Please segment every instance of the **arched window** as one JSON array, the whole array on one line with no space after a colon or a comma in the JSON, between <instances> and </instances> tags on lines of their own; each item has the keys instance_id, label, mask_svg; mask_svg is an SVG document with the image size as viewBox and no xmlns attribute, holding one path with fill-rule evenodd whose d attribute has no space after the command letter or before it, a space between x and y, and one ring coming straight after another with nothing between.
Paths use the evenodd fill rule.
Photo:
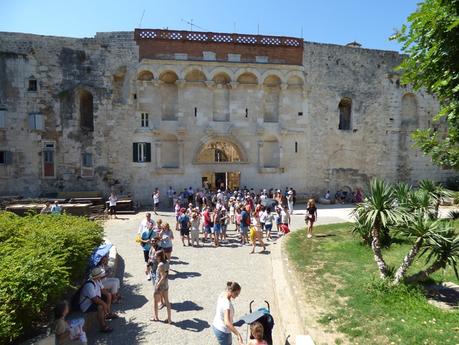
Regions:
<instances>
[{"instance_id":1,"label":"arched window","mask_svg":"<svg viewBox=\"0 0 459 345\"><path fill-rule=\"evenodd\" d=\"M352 100L348 98L342 98L339 104L339 125L338 129L341 130L350 130L351 128L352 103Z\"/></svg>"},{"instance_id":2,"label":"arched window","mask_svg":"<svg viewBox=\"0 0 459 345\"><path fill-rule=\"evenodd\" d=\"M178 77L173 71L168 71L160 75L160 80L164 82L161 85L160 90L161 100L162 120L177 120L178 98L178 87L176 83Z\"/></svg>"},{"instance_id":3,"label":"arched window","mask_svg":"<svg viewBox=\"0 0 459 345\"><path fill-rule=\"evenodd\" d=\"M206 144L202 146L197 156L197 163L215 163L217 162L222 163L233 163L242 161L241 153L238 147L232 143L223 141L214 141Z\"/></svg>"},{"instance_id":4,"label":"arched window","mask_svg":"<svg viewBox=\"0 0 459 345\"><path fill-rule=\"evenodd\" d=\"M215 82L216 86L213 91L213 121L229 121L230 109L230 92L229 88L230 78L226 73L220 73L214 76L213 81Z\"/></svg>"},{"instance_id":5,"label":"arched window","mask_svg":"<svg viewBox=\"0 0 459 345\"><path fill-rule=\"evenodd\" d=\"M80 128L84 130L90 131L94 131L94 125L93 102L93 97L91 93L83 89L80 93Z\"/></svg>"},{"instance_id":6,"label":"arched window","mask_svg":"<svg viewBox=\"0 0 459 345\"><path fill-rule=\"evenodd\" d=\"M141 71L138 75L138 80L143 81L152 81L154 77L152 73L153 72L147 71Z\"/></svg>"},{"instance_id":7,"label":"arched window","mask_svg":"<svg viewBox=\"0 0 459 345\"><path fill-rule=\"evenodd\" d=\"M279 116L280 87L281 83L280 78L274 75L271 75L266 78L263 83L264 87L264 122L278 122Z\"/></svg>"}]
</instances>

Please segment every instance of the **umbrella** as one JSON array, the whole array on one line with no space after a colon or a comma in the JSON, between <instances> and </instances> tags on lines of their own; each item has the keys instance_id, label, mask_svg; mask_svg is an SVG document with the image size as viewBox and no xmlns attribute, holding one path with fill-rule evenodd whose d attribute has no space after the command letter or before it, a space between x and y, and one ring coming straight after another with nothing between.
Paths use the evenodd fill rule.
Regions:
<instances>
[{"instance_id":1,"label":"umbrella","mask_svg":"<svg viewBox=\"0 0 459 345\"><path fill-rule=\"evenodd\" d=\"M90 268L92 268L98 265L103 257L108 254L113 244L109 243L105 244L103 244L96 248L93 252L90 257Z\"/></svg>"},{"instance_id":2,"label":"umbrella","mask_svg":"<svg viewBox=\"0 0 459 345\"><path fill-rule=\"evenodd\" d=\"M277 206L278 202L275 200L270 198L266 198L260 203L267 208L271 208L271 210L274 210L275 206Z\"/></svg>"}]
</instances>

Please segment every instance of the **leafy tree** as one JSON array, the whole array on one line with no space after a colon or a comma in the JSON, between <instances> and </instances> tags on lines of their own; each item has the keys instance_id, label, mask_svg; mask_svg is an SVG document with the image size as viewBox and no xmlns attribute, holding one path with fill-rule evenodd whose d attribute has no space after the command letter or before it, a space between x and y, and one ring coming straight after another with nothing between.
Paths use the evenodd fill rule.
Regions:
<instances>
[{"instance_id":1,"label":"leafy tree","mask_svg":"<svg viewBox=\"0 0 459 345\"><path fill-rule=\"evenodd\" d=\"M435 128L419 129L413 135L416 145L426 154L431 156L434 163L440 166L459 170L459 0L425 0L418 5L418 9L407 18L408 23L402 26L401 30L390 38L403 44L402 51L408 55L399 67L402 72L401 83L406 84L411 84L415 90L424 89L437 97L440 103L440 112L434 116L434 121L446 120L447 126L447 134L440 134Z\"/></svg>"}]
</instances>

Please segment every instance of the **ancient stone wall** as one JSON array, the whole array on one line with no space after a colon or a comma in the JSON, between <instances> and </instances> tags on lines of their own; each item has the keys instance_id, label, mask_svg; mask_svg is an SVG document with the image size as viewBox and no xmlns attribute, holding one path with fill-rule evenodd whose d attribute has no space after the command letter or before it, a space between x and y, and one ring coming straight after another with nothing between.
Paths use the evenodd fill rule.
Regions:
<instances>
[{"instance_id":1,"label":"ancient stone wall","mask_svg":"<svg viewBox=\"0 0 459 345\"><path fill-rule=\"evenodd\" d=\"M4 109L5 125L0 131L0 151L7 153L0 164L0 194L37 195L61 191L98 190L108 193L111 188L123 193L132 193L137 200L149 200L153 189L158 186L164 193L170 184L178 190L187 186L200 187L203 177L217 179L227 172L233 180L240 172L240 184L255 188L294 187L299 192L317 194L345 187L363 187L373 177L378 176L393 182L401 180L413 183L423 178L442 180L453 173L432 166L430 160L412 148L409 134L419 126L425 126L439 107L433 96L400 85L398 75L392 70L402 59L398 53L305 42L302 55L303 64L262 62L183 60L183 56L152 58L140 58L133 32L97 33L94 38L77 39L13 33L0 33L0 109ZM204 147L222 142L240 155L240 161L208 163L209 156L199 157ZM340 117L347 116L345 124L340 130ZM254 48L253 56L263 55Z\"/></svg>"}]
</instances>

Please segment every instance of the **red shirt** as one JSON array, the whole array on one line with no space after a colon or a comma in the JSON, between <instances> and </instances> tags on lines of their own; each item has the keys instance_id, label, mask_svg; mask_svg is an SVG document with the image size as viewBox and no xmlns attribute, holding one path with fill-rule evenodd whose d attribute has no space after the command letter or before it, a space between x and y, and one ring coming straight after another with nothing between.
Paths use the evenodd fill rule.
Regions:
<instances>
[{"instance_id":1,"label":"red shirt","mask_svg":"<svg viewBox=\"0 0 459 345\"><path fill-rule=\"evenodd\" d=\"M205 226L210 225L211 221L210 216L210 214L208 210L205 210L203 213L204 224Z\"/></svg>"}]
</instances>

